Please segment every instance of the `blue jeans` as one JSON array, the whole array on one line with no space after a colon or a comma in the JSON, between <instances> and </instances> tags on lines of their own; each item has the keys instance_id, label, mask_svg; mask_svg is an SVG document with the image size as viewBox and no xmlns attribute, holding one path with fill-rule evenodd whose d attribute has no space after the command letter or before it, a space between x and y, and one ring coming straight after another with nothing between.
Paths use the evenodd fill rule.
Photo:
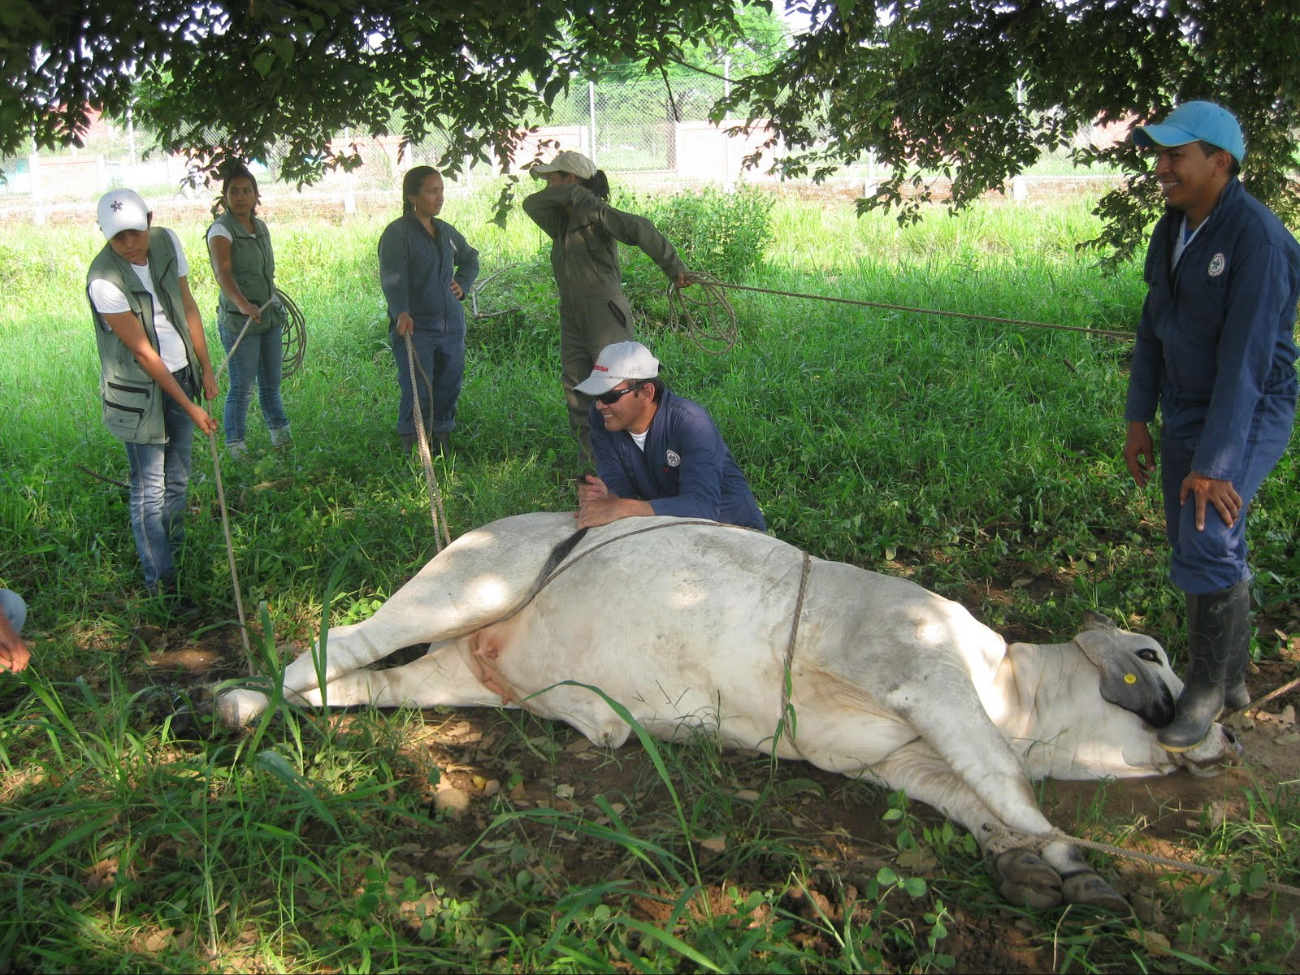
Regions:
<instances>
[{"instance_id":1,"label":"blue jeans","mask_svg":"<svg viewBox=\"0 0 1300 975\"><path fill-rule=\"evenodd\" d=\"M11 626L16 633L20 633L24 625L27 613L27 608L25 602L19 595L8 589L0 589L0 613L6 616Z\"/></svg>"},{"instance_id":2,"label":"blue jeans","mask_svg":"<svg viewBox=\"0 0 1300 975\"><path fill-rule=\"evenodd\" d=\"M414 377L425 426L433 432L449 432L455 429L456 407L462 384L465 362L465 334L462 326L442 331L417 326L411 337L418 366ZM400 394L397 431L402 436L416 433L413 411L412 383L408 363L406 339L390 327L389 336L396 362ZM429 401L429 392L420 368L432 382L432 405Z\"/></svg>"},{"instance_id":3,"label":"blue jeans","mask_svg":"<svg viewBox=\"0 0 1300 975\"><path fill-rule=\"evenodd\" d=\"M1249 505L1262 483L1283 456L1295 416L1295 399L1287 396L1265 396L1252 419L1240 467L1230 480L1242 500L1241 512L1232 526L1227 526L1213 505L1206 505L1204 530L1197 530L1195 522L1195 496L1190 492L1185 503L1179 504L1180 485L1190 471L1196 444L1183 443L1162 434L1160 463L1168 539L1172 547L1171 580L1183 592L1201 595L1222 591L1250 577L1246 528Z\"/></svg>"},{"instance_id":4,"label":"blue jeans","mask_svg":"<svg viewBox=\"0 0 1300 975\"><path fill-rule=\"evenodd\" d=\"M283 361L282 327L275 327L259 335L245 335L234 355L229 357L228 365L229 387L224 409L224 429L227 443L241 442L245 439L247 414L255 383L257 388L262 414L268 430L278 430L289 425L281 397L281 385ZM228 354L239 333L222 325L218 331L223 345Z\"/></svg>"},{"instance_id":5,"label":"blue jeans","mask_svg":"<svg viewBox=\"0 0 1300 975\"><path fill-rule=\"evenodd\" d=\"M164 399L164 416L167 442L163 444L124 443L130 466L130 522L147 589L153 593L175 584L175 555L183 541L187 486L190 472L193 423L181 405L163 393ZM173 374L188 397L194 394L194 381L188 367Z\"/></svg>"}]
</instances>

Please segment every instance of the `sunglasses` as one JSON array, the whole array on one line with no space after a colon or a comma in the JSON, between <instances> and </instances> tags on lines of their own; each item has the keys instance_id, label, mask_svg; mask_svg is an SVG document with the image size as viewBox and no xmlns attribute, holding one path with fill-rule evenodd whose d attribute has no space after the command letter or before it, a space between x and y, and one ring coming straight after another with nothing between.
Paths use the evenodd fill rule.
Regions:
<instances>
[{"instance_id":1,"label":"sunglasses","mask_svg":"<svg viewBox=\"0 0 1300 975\"><path fill-rule=\"evenodd\" d=\"M602 394L596 395L594 399L604 405L613 405L626 394L640 388L646 384L646 381L642 381L625 388L612 390Z\"/></svg>"}]
</instances>

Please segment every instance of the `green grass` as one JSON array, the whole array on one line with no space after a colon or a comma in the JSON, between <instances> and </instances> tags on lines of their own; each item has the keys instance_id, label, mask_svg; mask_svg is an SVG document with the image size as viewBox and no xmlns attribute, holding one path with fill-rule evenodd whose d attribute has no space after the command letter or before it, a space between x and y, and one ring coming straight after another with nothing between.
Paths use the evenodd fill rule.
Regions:
<instances>
[{"instance_id":1,"label":"green grass","mask_svg":"<svg viewBox=\"0 0 1300 975\"><path fill-rule=\"evenodd\" d=\"M798 821L800 797L821 793L844 810L883 804L879 793L847 780L809 779L807 767L726 756L707 740L602 755L599 777L622 785L571 810L512 801L515 785L541 788L574 734L516 713L482 717L483 742L468 756L432 742L454 715L368 714L319 718L280 713L245 737L184 745L169 730L170 693L143 664L150 623L120 489L85 472L125 481L125 454L99 423L96 355L82 279L100 238L90 227L12 228L0 245L0 582L27 595L36 663L26 678L0 677L0 966L36 970L604 970L929 970L962 964L963 938L1004 915L966 839L895 798L874 821L881 837L838 865L829 837ZM741 341L725 357L703 355L684 332L644 329L672 387L711 409L777 535L818 555L908 576L956 600L1011 638L1053 639L1074 633L1083 608L1097 608L1182 650L1181 612L1169 583L1158 495L1134 488L1120 461L1127 345L1077 334L732 292ZM284 387L297 446L272 453L258 416L249 417L253 462L222 468L259 669L272 673L321 626L364 619L434 554L422 475L397 451L395 386L373 249L386 218L356 217L337 227L269 214L281 282L309 317L308 362ZM732 260L756 238L726 234L724 200L654 209L700 239L700 253L722 255L736 284L1107 329L1132 329L1144 294L1137 266L1103 278L1073 244L1097 232L1087 204L981 206L954 220L936 212L905 230L886 217L782 200L771 213L771 241L749 263ZM560 390L555 300L541 235L516 212L504 232L488 224L492 192L450 200L444 214L482 251L484 274L509 266L482 301L509 314L471 324L456 457L438 467L453 535L510 513L572 505L562 475L578 472ZM1043 969L1275 970L1287 964L1285 910L1247 897L1241 884L1212 887L1187 904L1170 894L1164 936L1192 962L1137 953L1122 927L1071 915L1034 919ZM169 639L225 650L230 674L244 673L209 455L197 450L182 576L208 611L198 632L168 631ZM1252 514L1253 556L1265 605L1256 650L1269 656L1300 602L1295 452L1263 489ZM1260 862L1274 879L1298 871L1295 783L1254 788L1246 821L1189 833L1206 862ZM500 774L502 789L457 823L435 808L438 785L468 768ZM196 226L178 227L207 318L217 298ZM629 282L663 279L642 256L624 253ZM1095 833L1120 835L1133 824L1096 820ZM584 872L574 843L607 865Z\"/></svg>"}]
</instances>

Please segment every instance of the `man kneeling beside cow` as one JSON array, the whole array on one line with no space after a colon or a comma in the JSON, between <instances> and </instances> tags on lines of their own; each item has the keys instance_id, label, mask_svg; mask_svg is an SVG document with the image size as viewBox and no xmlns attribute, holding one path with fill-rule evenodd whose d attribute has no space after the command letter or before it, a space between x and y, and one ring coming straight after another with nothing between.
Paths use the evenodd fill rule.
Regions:
<instances>
[{"instance_id":1,"label":"man kneeling beside cow","mask_svg":"<svg viewBox=\"0 0 1300 975\"><path fill-rule=\"evenodd\" d=\"M570 723L598 745L619 746L631 729L587 684L621 702L650 734L668 741L703 725L731 746L761 750L881 784L937 808L971 831L989 858L1001 893L1011 901L1042 909L1064 901L1126 910L1126 901L1090 868L1077 844L1053 828L1037 807L1030 778L1091 779L1161 775L1181 767L1207 775L1235 754L1232 739L1217 723L1198 747L1176 754L1160 746L1155 732L1171 720L1181 685L1156 640L1104 624L1060 645L1007 644L959 605L908 581L813 557L762 533L709 521L661 517L630 519L575 533L569 513L532 513L500 520L456 539L366 622L330 629L323 663L304 652L283 674L283 696L296 703L398 707L509 705ZM248 723L269 705L265 694L243 688L220 695L217 712L228 725ZM364 669L397 649L428 643L426 656L386 671ZM777 727L791 709L797 720Z\"/></svg>"}]
</instances>

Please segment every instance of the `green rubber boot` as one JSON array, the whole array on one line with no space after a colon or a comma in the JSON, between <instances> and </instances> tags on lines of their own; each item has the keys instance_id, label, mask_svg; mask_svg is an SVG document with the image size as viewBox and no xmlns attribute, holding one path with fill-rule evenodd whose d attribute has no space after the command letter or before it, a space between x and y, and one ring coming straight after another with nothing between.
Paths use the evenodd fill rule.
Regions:
<instances>
[{"instance_id":1,"label":"green rubber boot","mask_svg":"<svg viewBox=\"0 0 1300 975\"><path fill-rule=\"evenodd\" d=\"M1190 663L1183 690L1177 702L1175 720L1158 732L1158 741L1166 749L1173 752L1185 751L1200 745L1223 710L1225 699L1225 687L1230 661L1235 661L1243 641L1248 651L1249 629L1249 602L1248 581L1244 580L1231 588L1206 595L1187 594L1188 644Z\"/></svg>"}]
</instances>

